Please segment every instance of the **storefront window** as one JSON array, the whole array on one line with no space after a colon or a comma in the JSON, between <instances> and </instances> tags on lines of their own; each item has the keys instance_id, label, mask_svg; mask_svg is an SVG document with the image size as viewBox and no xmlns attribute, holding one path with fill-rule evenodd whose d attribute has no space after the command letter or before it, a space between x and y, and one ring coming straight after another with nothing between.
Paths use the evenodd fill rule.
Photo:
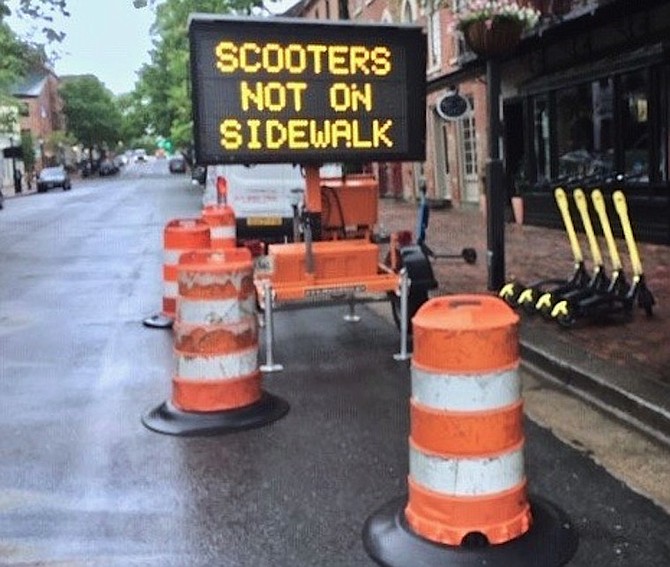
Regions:
<instances>
[{"instance_id":1,"label":"storefront window","mask_svg":"<svg viewBox=\"0 0 670 567\"><path fill-rule=\"evenodd\" d=\"M476 131L474 113L473 111L462 120L464 157L464 167L466 176L477 175L478 169L477 147L476 140ZM467 96L471 108L474 108L474 100L472 96Z\"/></svg>"},{"instance_id":2,"label":"storefront window","mask_svg":"<svg viewBox=\"0 0 670 567\"><path fill-rule=\"evenodd\" d=\"M594 177L607 176L613 172L613 157L614 153L613 134L613 88L611 79L604 79L557 91L556 101L556 124L558 159L558 177L562 179L578 179L586 177Z\"/></svg>"},{"instance_id":3,"label":"storefront window","mask_svg":"<svg viewBox=\"0 0 670 567\"><path fill-rule=\"evenodd\" d=\"M534 138L536 162L537 169L536 176L538 181L542 181L551 178L550 171L550 138L548 102L547 97L538 97L534 102L534 123L535 133Z\"/></svg>"},{"instance_id":4,"label":"storefront window","mask_svg":"<svg viewBox=\"0 0 670 567\"><path fill-rule=\"evenodd\" d=\"M622 117L622 137L624 156L624 174L628 181L649 182L650 144L648 113L648 88L646 74L643 70L621 76L620 86Z\"/></svg>"}]
</instances>

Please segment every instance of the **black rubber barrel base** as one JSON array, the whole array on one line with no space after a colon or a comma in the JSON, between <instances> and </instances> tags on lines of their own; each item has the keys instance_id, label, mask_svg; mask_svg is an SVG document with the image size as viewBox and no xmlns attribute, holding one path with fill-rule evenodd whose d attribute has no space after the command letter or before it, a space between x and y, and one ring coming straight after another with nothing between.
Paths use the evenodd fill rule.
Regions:
<instances>
[{"instance_id":1,"label":"black rubber barrel base","mask_svg":"<svg viewBox=\"0 0 670 567\"><path fill-rule=\"evenodd\" d=\"M186 412L178 409L168 400L142 417L142 422L148 429L160 433L179 436L211 436L231 433L264 426L276 421L288 413L289 405L285 400L264 392L256 403L236 409L216 412Z\"/></svg>"},{"instance_id":2,"label":"black rubber barrel base","mask_svg":"<svg viewBox=\"0 0 670 567\"><path fill-rule=\"evenodd\" d=\"M143 325L150 328L159 328L161 329L172 328L174 320L170 317L162 313L158 313L147 318L143 320Z\"/></svg>"},{"instance_id":3,"label":"black rubber barrel base","mask_svg":"<svg viewBox=\"0 0 670 567\"><path fill-rule=\"evenodd\" d=\"M472 547L443 545L428 540L412 532L406 521L404 511L408 497L401 497L386 504L367 519L363 531L363 543L368 554L380 565L388 567L467 567L479 566L500 567L558 567L566 564L575 554L578 544L578 535L567 515L549 501L536 497L530 499L533 522L530 530L520 537L503 544Z\"/></svg>"}]
</instances>

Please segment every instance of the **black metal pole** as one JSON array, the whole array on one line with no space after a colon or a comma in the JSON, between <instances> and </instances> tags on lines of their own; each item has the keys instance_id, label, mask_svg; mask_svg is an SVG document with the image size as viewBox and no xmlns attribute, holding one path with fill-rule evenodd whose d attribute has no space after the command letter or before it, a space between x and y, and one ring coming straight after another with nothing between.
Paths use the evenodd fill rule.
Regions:
<instances>
[{"instance_id":1,"label":"black metal pole","mask_svg":"<svg viewBox=\"0 0 670 567\"><path fill-rule=\"evenodd\" d=\"M500 113L500 100L501 82L499 62L494 58L489 58L487 62L487 97L489 105L489 158L486 168L487 194L486 204L487 208L487 248L488 290L497 291L505 284L505 250L504 233L505 193L503 167L500 155L501 124Z\"/></svg>"},{"instance_id":2,"label":"black metal pole","mask_svg":"<svg viewBox=\"0 0 670 567\"><path fill-rule=\"evenodd\" d=\"M18 180L17 172L16 159L15 154L12 154L12 174L15 192L16 194L21 193L22 189L20 180ZM10 146L14 151L14 138L10 136Z\"/></svg>"}]
</instances>

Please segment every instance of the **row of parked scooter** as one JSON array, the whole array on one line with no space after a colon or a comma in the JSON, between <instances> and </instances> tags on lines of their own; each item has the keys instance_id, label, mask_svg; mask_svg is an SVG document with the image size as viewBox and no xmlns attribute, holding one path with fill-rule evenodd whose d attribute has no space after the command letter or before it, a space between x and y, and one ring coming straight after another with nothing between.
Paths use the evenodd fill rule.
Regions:
<instances>
[{"instance_id":1,"label":"row of parked scooter","mask_svg":"<svg viewBox=\"0 0 670 567\"><path fill-rule=\"evenodd\" d=\"M568 278L547 279L529 284L513 281L505 284L498 294L511 306L529 314L538 314L567 328L574 326L579 321L592 321L604 318L627 322L632 316L635 305L644 310L647 316L652 316L655 299L646 284L639 252L631 227L626 200L622 191L615 191L612 195L612 201L620 223L630 260L632 275L631 282L626 278L611 226L602 192L598 188L591 192L591 203L597 215L608 250L611 264L611 273L607 274L598 240L591 219L586 193L580 188L573 190L573 197L588 241L592 259L592 266L590 272L586 267L569 208L568 196L563 188L556 188L554 194L568 237L574 258L574 270Z\"/></svg>"}]
</instances>

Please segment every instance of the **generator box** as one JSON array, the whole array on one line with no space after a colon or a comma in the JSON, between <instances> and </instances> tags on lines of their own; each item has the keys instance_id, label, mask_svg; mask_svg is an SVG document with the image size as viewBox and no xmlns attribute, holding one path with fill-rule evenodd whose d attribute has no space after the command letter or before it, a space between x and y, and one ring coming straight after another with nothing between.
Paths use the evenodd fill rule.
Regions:
<instances>
[{"instance_id":1,"label":"generator box","mask_svg":"<svg viewBox=\"0 0 670 567\"><path fill-rule=\"evenodd\" d=\"M355 240L324 241L311 243L314 263L314 277L318 280L354 279L358 277L369 277L377 274L378 254L378 246L366 240ZM271 258L272 266L271 281L276 284L304 281L308 279L306 272L306 246L304 242L298 243L274 244L269 246L267 255Z\"/></svg>"},{"instance_id":2,"label":"generator box","mask_svg":"<svg viewBox=\"0 0 670 567\"><path fill-rule=\"evenodd\" d=\"M352 228L365 227L372 228L378 221L378 182L374 176L362 174L351 174L344 177L321 177L322 225L324 229L335 230L344 230Z\"/></svg>"}]
</instances>

